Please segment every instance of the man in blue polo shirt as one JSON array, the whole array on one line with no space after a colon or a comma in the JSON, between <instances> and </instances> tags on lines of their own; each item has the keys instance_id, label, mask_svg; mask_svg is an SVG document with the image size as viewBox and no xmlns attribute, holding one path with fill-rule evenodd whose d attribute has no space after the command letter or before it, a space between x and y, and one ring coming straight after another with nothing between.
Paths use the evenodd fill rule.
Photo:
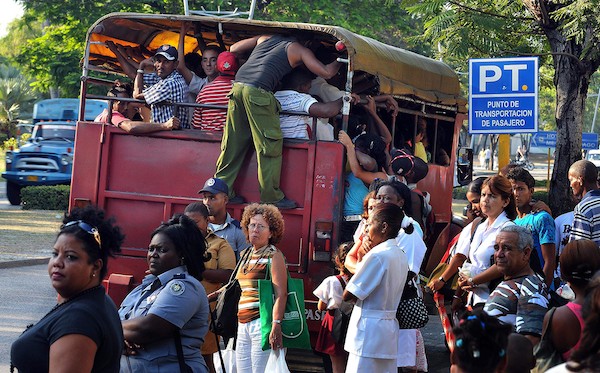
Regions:
<instances>
[{"instance_id":1,"label":"man in blue polo shirt","mask_svg":"<svg viewBox=\"0 0 600 373\"><path fill-rule=\"evenodd\" d=\"M535 268L538 264L533 257L532 264L532 269L537 272L541 269L546 284L549 288L553 280L556 265L555 224L552 217L546 211L532 212L531 203L535 184L535 180L528 171L520 167L515 167L508 172L507 177L511 182L516 203L518 216L515 220L515 224L528 228L531 232L534 242L534 248L539 260L539 268Z\"/></svg>"},{"instance_id":2,"label":"man in blue polo shirt","mask_svg":"<svg viewBox=\"0 0 600 373\"><path fill-rule=\"evenodd\" d=\"M573 194L577 198L581 198L581 201L575 206L574 213L574 219L570 234L570 241L581 239L590 239L600 246L600 190L598 190L598 181L597 183L598 172L596 167L592 162L584 160L579 160L572 164L568 173L568 177Z\"/></svg>"},{"instance_id":3,"label":"man in blue polo shirt","mask_svg":"<svg viewBox=\"0 0 600 373\"><path fill-rule=\"evenodd\" d=\"M225 208L229 200L228 196L229 192L227 184L218 178L210 178L205 182L203 187L198 193L203 195L203 202L206 206L209 212L209 228L218 236L227 240L230 245L233 249L236 255L236 260L239 260L239 255L241 251L249 246L247 242L239 221L232 218Z\"/></svg>"}]
</instances>

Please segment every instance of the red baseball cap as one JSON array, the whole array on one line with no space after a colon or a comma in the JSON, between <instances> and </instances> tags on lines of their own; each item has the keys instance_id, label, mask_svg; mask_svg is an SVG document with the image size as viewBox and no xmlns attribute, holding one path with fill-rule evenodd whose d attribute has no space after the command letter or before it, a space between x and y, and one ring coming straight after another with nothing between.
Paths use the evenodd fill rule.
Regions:
<instances>
[{"instance_id":1,"label":"red baseball cap","mask_svg":"<svg viewBox=\"0 0 600 373\"><path fill-rule=\"evenodd\" d=\"M234 75L238 70L239 66L238 61L236 57L233 53L226 51L219 53L217 60L217 70L221 73L229 75Z\"/></svg>"}]
</instances>

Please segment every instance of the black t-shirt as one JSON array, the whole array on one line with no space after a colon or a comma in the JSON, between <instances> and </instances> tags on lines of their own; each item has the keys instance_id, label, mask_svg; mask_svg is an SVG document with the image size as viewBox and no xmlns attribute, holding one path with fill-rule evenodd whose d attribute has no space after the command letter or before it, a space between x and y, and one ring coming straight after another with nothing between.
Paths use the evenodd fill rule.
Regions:
<instances>
[{"instance_id":1,"label":"black t-shirt","mask_svg":"<svg viewBox=\"0 0 600 373\"><path fill-rule=\"evenodd\" d=\"M124 340L121 323L115 306L111 299L106 295L103 286L64 304L44 317L35 325L21 335L11 346L11 361L20 373L35 372L47 372L49 368L49 350L51 345L63 336L71 334L80 334L88 337L96 343L97 349L92 372L118 372L120 359Z\"/></svg>"}]
</instances>

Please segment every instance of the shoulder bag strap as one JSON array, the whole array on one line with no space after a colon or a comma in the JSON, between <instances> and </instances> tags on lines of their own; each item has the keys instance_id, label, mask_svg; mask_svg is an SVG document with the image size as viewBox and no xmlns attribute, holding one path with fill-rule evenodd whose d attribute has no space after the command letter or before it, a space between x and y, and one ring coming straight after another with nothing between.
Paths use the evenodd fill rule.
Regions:
<instances>
[{"instance_id":1,"label":"shoulder bag strap","mask_svg":"<svg viewBox=\"0 0 600 373\"><path fill-rule=\"evenodd\" d=\"M473 224L471 230L471 234L470 243L472 243L474 236L478 227L484 220L484 219L480 217L481 218L476 218L473 222Z\"/></svg>"},{"instance_id":2,"label":"shoulder bag strap","mask_svg":"<svg viewBox=\"0 0 600 373\"><path fill-rule=\"evenodd\" d=\"M346 283L343 278L343 277L339 275L337 276L336 277L340 283L341 285L343 290L345 290Z\"/></svg>"},{"instance_id":3,"label":"shoulder bag strap","mask_svg":"<svg viewBox=\"0 0 600 373\"><path fill-rule=\"evenodd\" d=\"M174 336L176 347L178 359L180 370L181 373L186 373L187 369L184 358L183 353L182 345L181 341L181 337L179 329L177 329Z\"/></svg>"},{"instance_id":4,"label":"shoulder bag strap","mask_svg":"<svg viewBox=\"0 0 600 373\"><path fill-rule=\"evenodd\" d=\"M232 283L235 279L240 267L241 267L242 263L245 263L250 258L252 253L252 249L251 248L247 248L245 253L244 254L237 263L236 266L233 271L227 284L228 285Z\"/></svg>"},{"instance_id":5,"label":"shoulder bag strap","mask_svg":"<svg viewBox=\"0 0 600 373\"><path fill-rule=\"evenodd\" d=\"M546 341L550 340L551 336L551 332L552 320L556 307L553 307L549 312L548 310L549 318L548 323L546 326L546 328L542 331L541 340L545 340Z\"/></svg>"}]
</instances>

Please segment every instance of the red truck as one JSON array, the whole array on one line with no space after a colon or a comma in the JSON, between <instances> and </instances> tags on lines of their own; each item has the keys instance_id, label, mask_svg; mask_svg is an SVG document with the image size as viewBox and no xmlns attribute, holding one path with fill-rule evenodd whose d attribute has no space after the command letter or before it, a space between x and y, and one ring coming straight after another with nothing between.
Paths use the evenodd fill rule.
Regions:
<instances>
[{"instance_id":1,"label":"red truck","mask_svg":"<svg viewBox=\"0 0 600 373\"><path fill-rule=\"evenodd\" d=\"M465 109L456 73L444 63L361 36L339 27L296 23L285 23L193 16L116 13L101 18L89 30L83 63L82 96L91 97L88 86L111 83L104 74L124 74L115 57L105 45L108 40L128 46L149 57L161 44L177 45L182 22L192 22L196 27L196 34L185 37L186 51L198 49L197 37L202 37L205 43L215 42L228 46L241 39L264 33L299 34L334 52L336 42L341 41L347 47L346 64L337 78L328 82L347 92L359 93L377 91L397 98L400 110L395 126L390 129L397 147L401 138L413 138L418 118L423 117L428 121L427 135L433 156L427 177L419 183L419 189L430 192L436 224L422 272L429 272L439 260L449 240L461 227L452 223L452 192L457 166L461 184L467 183L471 173L472 155L458 147ZM221 142L221 133L196 130L164 131L142 136L132 135L107 124L79 121L77 129L70 207L88 204L98 205L116 218L126 235L123 251L116 259L109 262L108 292L118 304L132 287L140 282L147 267L145 257L151 231L175 213L183 211L186 205L201 199L197 193L206 179L213 176ZM283 240L278 246L286 256L290 273L304 280L306 295L306 315L312 330L316 330L322 313L316 310L316 299L311 293L325 277L334 273L330 261L332 252L337 246L343 212L345 149L338 141L309 140L284 141L281 187L287 197L299 203L298 209L283 211L286 227ZM259 201L259 194L255 155L250 151L234 186L250 201ZM234 218L240 219L245 205L229 205L229 211ZM435 155L442 148L449 156L450 164L441 164ZM347 121L349 105L342 110Z\"/></svg>"}]
</instances>

